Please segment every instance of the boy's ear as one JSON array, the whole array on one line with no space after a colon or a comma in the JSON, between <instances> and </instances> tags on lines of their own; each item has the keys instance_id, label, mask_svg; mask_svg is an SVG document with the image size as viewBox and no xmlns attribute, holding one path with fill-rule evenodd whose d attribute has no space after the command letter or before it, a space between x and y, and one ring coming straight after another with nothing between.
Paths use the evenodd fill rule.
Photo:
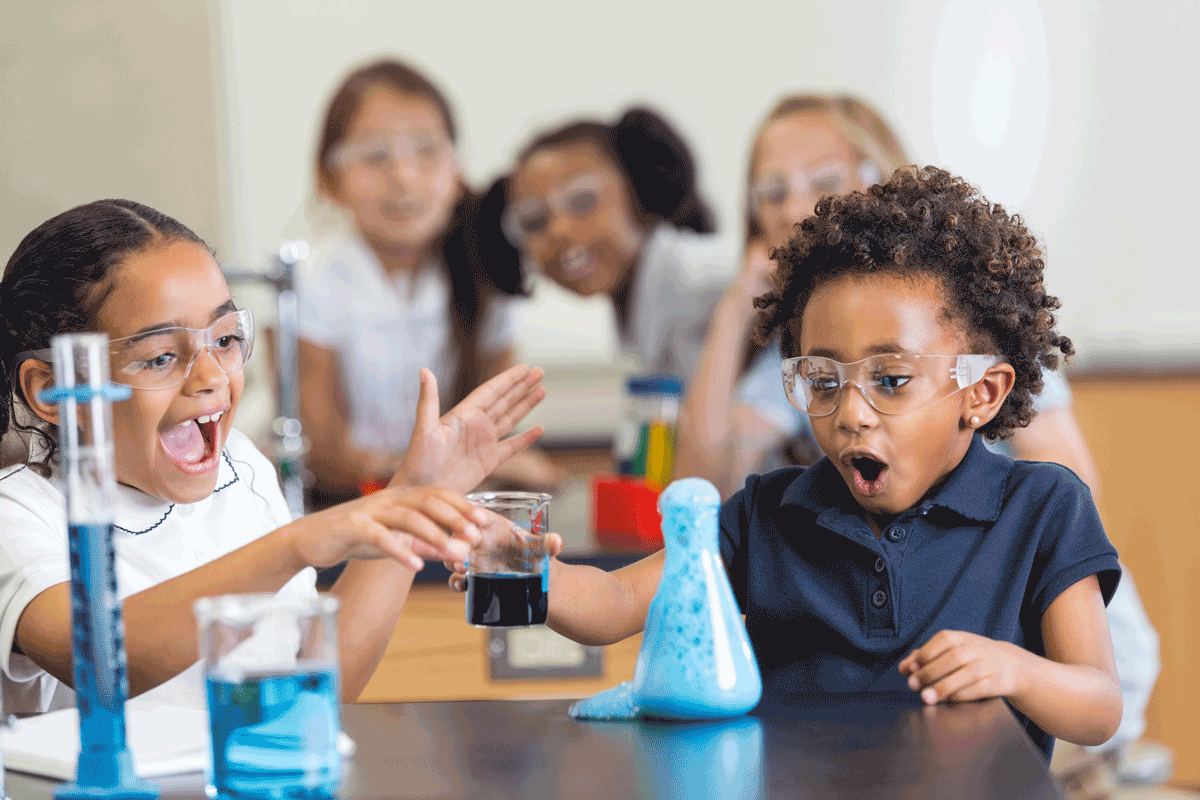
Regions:
<instances>
[{"instance_id":1,"label":"boy's ear","mask_svg":"<svg viewBox=\"0 0 1200 800\"><path fill-rule=\"evenodd\" d=\"M38 417L54 425L58 425L58 405L53 403L45 403L39 400L38 396L41 391L54 387L55 381L52 366L46 362L34 359L27 359L19 367L18 381L22 392L27 401L29 407Z\"/></svg>"},{"instance_id":2,"label":"boy's ear","mask_svg":"<svg viewBox=\"0 0 1200 800\"><path fill-rule=\"evenodd\" d=\"M963 423L967 428L978 429L994 418L999 411L1015 384L1015 371L1010 364L1002 363L989 368L982 379L974 384L970 389L963 410Z\"/></svg>"}]
</instances>

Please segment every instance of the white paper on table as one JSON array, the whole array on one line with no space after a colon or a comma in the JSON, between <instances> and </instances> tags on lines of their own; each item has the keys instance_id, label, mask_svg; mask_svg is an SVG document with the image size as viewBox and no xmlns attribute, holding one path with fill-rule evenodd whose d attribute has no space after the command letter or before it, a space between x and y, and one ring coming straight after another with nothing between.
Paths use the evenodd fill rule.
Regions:
<instances>
[{"instance_id":1,"label":"white paper on table","mask_svg":"<svg viewBox=\"0 0 1200 800\"><path fill-rule=\"evenodd\" d=\"M185 707L135 702L126 703L127 743L132 753L134 769L139 777L146 778L205 771L208 765L208 723L206 710ZM4 765L7 769L41 775L60 780L75 780L80 745L78 712L74 707L16 721L13 727L3 732ZM343 731L338 738L338 752L344 757L352 756L357 746Z\"/></svg>"}]
</instances>

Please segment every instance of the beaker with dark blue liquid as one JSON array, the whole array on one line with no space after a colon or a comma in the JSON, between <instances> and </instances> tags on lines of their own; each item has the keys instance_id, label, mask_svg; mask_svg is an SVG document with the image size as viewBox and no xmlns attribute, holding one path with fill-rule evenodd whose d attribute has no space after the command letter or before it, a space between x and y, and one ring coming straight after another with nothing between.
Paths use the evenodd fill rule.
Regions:
<instances>
[{"instance_id":1,"label":"beaker with dark blue liquid","mask_svg":"<svg viewBox=\"0 0 1200 800\"><path fill-rule=\"evenodd\" d=\"M489 510L496 515L491 523L483 527L484 544L472 552L468 558L466 581L466 619L471 625L493 628L521 627L546 624L547 616L549 559L546 552L544 536L548 528L548 504L552 498L549 494L528 492L482 492L468 495L468 500Z\"/></svg>"}]
</instances>

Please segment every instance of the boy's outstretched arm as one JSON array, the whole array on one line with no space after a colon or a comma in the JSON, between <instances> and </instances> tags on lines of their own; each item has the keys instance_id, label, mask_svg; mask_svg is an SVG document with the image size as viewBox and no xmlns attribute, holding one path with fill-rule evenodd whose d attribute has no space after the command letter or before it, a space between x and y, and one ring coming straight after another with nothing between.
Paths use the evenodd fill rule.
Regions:
<instances>
[{"instance_id":1,"label":"boy's outstretched arm","mask_svg":"<svg viewBox=\"0 0 1200 800\"><path fill-rule=\"evenodd\" d=\"M615 643L641 631L651 603L657 591L663 565L665 551L660 551L618 570L607 572L591 566L565 564L551 557L547 625L556 632L581 644L597 646ZM447 564L453 571L448 584L456 591L465 591L464 564ZM557 555L563 545L557 534L548 534L548 544L552 555Z\"/></svg>"},{"instance_id":2,"label":"boy's outstretched arm","mask_svg":"<svg viewBox=\"0 0 1200 800\"><path fill-rule=\"evenodd\" d=\"M909 685L929 703L1002 696L1051 736L1082 745L1101 745L1115 734L1122 715L1122 702L1104 605L1095 574L1068 587L1050 605L1040 621L1047 657L1038 656L1018 646L962 631L941 631L899 663L901 672L910 676Z\"/></svg>"}]
</instances>

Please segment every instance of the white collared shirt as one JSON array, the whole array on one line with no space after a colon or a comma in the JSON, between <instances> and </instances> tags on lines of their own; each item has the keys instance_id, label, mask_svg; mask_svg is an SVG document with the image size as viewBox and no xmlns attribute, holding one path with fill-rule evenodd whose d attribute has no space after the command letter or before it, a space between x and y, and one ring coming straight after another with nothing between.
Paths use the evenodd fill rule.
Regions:
<instances>
[{"instance_id":1,"label":"white collared shirt","mask_svg":"<svg viewBox=\"0 0 1200 800\"><path fill-rule=\"evenodd\" d=\"M291 521L274 467L242 433L232 429L223 451L214 493L193 505L171 503L119 484L113 515L118 597L123 598L201 566L247 544ZM26 606L42 591L70 579L65 501L59 486L20 464L0 471L0 679L5 713L42 712L75 705L74 693L27 658L12 652L17 623ZM205 707L200 663L143 695L147 700L194 707ZM280 592L315 596L316 572L309 567L296 575ZM172 631L163 631L164 636L181 635Z\"/></svg>"},{"instance_id":2,"label":"white collared shirt","mask_svg":"<svg viewBox=\"0 0 1200 800\"><path fill-rule=\"evenodd\" d=\"M453 398L460 357L451 322L451 288L443 267L436 263L426 263L414 274L390 278L374 253L360 237L345 237L317 246L317 256L303 263L296 282L299 305L299 335L305 340L335 351L349 406L351 440L360 447L381 452L397 452L407 446L414 425L421 367L428 367L437 378L442 411L447 410ZM511 348L515 333L515 312L520 298L497 297L488 304L480 333L480 349L485 353L496 353Z\"/></svg>"},{"instance_id":3,"label":"white collared shirt","mask_svg":"<svg viewBox=\"0 0 1200 800\"><path fill-rule=\"evenodd\" d=\"M652 231L635 268L636 272L630 292L628 326L618 327L621 349L637 358L640 369L646 372L675 374L689 382L705 342L708 326L718 303L736 273L739 256L733 242L720 237L683 230L663 222Z\"/></svg>"}]
</instances>

